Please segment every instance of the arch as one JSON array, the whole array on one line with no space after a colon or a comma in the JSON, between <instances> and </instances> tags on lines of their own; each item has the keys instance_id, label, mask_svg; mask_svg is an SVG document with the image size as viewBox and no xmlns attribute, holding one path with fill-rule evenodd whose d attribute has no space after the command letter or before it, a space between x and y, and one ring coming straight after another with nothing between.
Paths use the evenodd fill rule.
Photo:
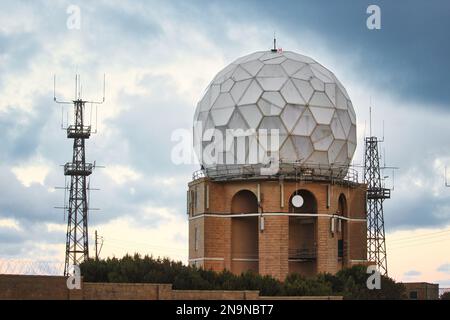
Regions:
<instances>
[{"instance_id":1,"label":"arch","mask_svg":"<svg viewBox=\"0 0 450 320\"><path fill-rule=\"evenodd\" d=\"M316 216L289 216L289 273L299 273L306 276L311 276L315 274L317 270L317 229L318 225ZM304 189L298 189L289 197L289 212L293 213L318 214L318 208L317 199L311 191ZM300 195L303 199L303 205L300 207L295 207L292 202L293 196Z\"/></svg>"},{"instance_id":2,"label":"arch","mask_svg":"<svg viewBox=\"0 0 450 320\"><path fill-rule=\"evenodd\" d=\"M337 214L340 215L345 216L343 217L348 217L348 210L347 201L345 195L342 193L341 193L338 200L338 209Z\"/></svg>"},{"instance_id":3,"label":"arch","mask_svg":"<svg viewBox=\"0 0 450 320\"><path fill-rule=\"evenodd\" d=\"M243 189L239 191L232 197L231 206L231 213L237 214L256 213L258 212L258 203L256 195L252 191Z\"/></svg>"},{"instance_id":4,"label":"arch","mask_svg":"<svg viewBox=\"0 0 450 320\"><path fill-rule=\"evenodd\" d=\"M337 255L338 265L341 269L345 267L346 241L345 237L347 233L347 221L343 219L338 219L338 225L336 237L337 243ZM345 195L341 193L338 199L338 204L337 215L345 217L348 217L348 210L347 201Z\"/></svg>"},{"instance_id":5,"label":"arch","mask_svg":"<svg viewBox=\"0 0 450 320\"><path fill-rule=\"evenodd\" d=\"M259 267L259 246L258 217L254 216L240 216L243 214L258 213L258 203L256 195L252 191L246 190L239 190L233 197L231 201L231 213L239 216L231 218L231 271L236 274L239 274L250 269L258 273Z\"/></svg>"},{"instance_id":6,"label":"arch","mask_svg":"<svg viewBox=\"0 0 450 320\"><path fill-rule=\"evenodd\" d=\"M316 198L312 192L308 190L304 189L299 189L293 193L289 199L289 212L294 213L317 213L317 202ZM292 203L292 199L295 195L299 195L303 198L304 204L300 207L295 207Z\"/></svg>"}]
</instances>

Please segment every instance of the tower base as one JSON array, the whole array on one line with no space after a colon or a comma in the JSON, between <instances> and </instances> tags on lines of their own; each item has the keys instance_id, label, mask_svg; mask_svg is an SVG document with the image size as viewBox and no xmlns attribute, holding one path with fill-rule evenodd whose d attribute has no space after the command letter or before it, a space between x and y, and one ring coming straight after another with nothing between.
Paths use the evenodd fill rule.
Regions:
<instances>
[{"instance_id":1,"label":"tower base","mask_svg":"<svg viewBox=\"0 0 450 320\"><path fill-rule=\"evenodd\" d=\"M225 269L237 274L248 270L252 270L262 275L270 275L282 281L290 273L299 273L306 276L311 276L321 272L335 273L343 268L366 263L366 185L347 181L333 182L322 182L269 179L242 179L219 181L208 178L200 178L189 183L188 200L189 230L189 264L206 269L221 271Z\"/></svg>"}]
</instances>

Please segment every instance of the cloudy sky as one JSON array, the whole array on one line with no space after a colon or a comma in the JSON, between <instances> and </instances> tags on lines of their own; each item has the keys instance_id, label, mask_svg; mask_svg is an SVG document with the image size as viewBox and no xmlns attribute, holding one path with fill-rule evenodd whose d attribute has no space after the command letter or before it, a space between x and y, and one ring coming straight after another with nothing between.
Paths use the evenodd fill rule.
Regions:
<instances>
[{"instance_id":1,"label":"cloudy sky","mask_svg":"<svg viewBox=\"0 0 450 320\"><path fill-rule=\"evenodd\" d=\"M368 109L371 100L373 108L373 131L381 136L384 123L386 165L399 167L393 180L392 171L386 171L387 185L394 186L393 197L385 203L389 272L396 280L440 282L441 286L450 287L450 190L444 186L444 166L450 164L450 43L448 39L450 27L450 3L444 1L337 1L209 1L9 1L0 3L0 259L19 261L37 260L62 261L64 256L65 226L64 214L52 207L63 205L64 193L53 187L65 185L61 164L70 160L72 147L61 128L61 117L69 111L53 103L53 74L57 75L57 95L70 100L73 96L74 73L81 74L84 98L101 98L103 73L107 77L106 103L98 109L98 133L87 142L87 158L106 168L99 168L92 177L90 186L102 189L92 193L91 206L101 208L90 215L91 244L93 232L96 228L105 241L101 256L120 256L133 251L187 260L187 221L185 213L185 191L196 165L176 165L171 161L172 133L178 129L189 130L196 104L206 86L218 71L238 57L255 51L269 49L275 31L279 47L311 56L334 72L349 91L358 116L358 147L353 163L361 165L364 135L368 130ZM381 30L368 30L366 9L372 3L381 7ZM80 9L80 28L71 28L73 5Z\"/></svg>"}]
</instances>

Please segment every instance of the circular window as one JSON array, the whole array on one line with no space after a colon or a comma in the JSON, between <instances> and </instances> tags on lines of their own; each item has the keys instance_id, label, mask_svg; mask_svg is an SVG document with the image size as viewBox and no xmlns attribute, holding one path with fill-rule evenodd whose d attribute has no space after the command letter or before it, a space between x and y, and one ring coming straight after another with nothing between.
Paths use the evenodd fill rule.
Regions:
<instances>
[{"instance_id":1,"label":"circular window","mask_svg":"<svg viewBox=\"0 0 450 320\"><path fill-rule=\"evenodd\" d=\"M304 202L304 201L303 197L299 195L295 195L292 199L291 201L293 206L297 208L299 208L303 206Z\"/></svg>"}]
</instances>

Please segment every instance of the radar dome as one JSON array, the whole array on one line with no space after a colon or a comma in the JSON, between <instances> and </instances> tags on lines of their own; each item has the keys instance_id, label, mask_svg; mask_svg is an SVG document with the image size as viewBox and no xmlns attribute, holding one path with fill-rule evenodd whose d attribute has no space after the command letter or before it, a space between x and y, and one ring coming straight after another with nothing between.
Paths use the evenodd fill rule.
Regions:
<instances>
[{"instance_id":1,"label":"radar dome","mask_svg":"<svg viewBox=\"0 0 450 320\"><path fill-rule=\"evenodd\" d=\"M202 98L198 103L194 117L194 147L203 169L220 175L232 172L242 174L247 170L268 164L267 159L276 154L283 169L290 165L305 168L329 168L348 167L351 161L356 148L356 115L350 99L344 87L332 72L314 60L306 56L292 52L271 50L252 53L236 60L219 72L208 86ZM247 143L240 147L236 139L230 141L226 139L228 131L237 136L240 129L245 132L257 132L248 138ZM278 133L277 142L275 150L267 137L274 128ZM256 157L251 154L255 146L259 151ZM217 137L217 133L222 134L223 139ZM344 175L340 170L338 175Z\"/></svg>"}]
</instances>

